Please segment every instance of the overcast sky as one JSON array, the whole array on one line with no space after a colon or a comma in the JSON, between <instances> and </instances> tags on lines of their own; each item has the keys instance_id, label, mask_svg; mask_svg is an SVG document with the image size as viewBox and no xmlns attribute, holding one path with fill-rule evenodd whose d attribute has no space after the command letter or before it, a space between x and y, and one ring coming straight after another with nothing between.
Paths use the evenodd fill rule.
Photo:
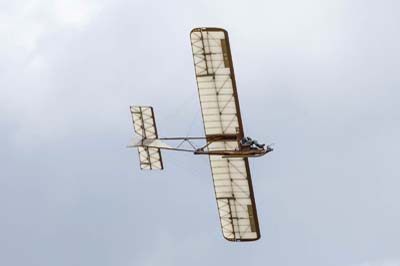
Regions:
<instances>
[{"instance_id":1,"label":"overcast sky","mask_svg":"<svg viewBox=\"0 0 400 266\"><path fill-rule=\"evenodd\" d=\"M10 266L54 266L219 265L400 266L400 174L398 153L400 149L400 74L399 1L337 0L223 1L31 0L0 1L0 264ZM140 171L136 150L124 148L133 134L129 109L130 105L154 105L159 135L167 136L204 134L202 125L189 38L190 29L200 26L224 27L229 31L245 133L267 144L274 142L276 151L250 162L261 230L261 240L250 243L230 243L223 239L218 217L210 169L206 157L169 152L163 152L165 170L161 172Z\"/></svg>"}]
</instances>

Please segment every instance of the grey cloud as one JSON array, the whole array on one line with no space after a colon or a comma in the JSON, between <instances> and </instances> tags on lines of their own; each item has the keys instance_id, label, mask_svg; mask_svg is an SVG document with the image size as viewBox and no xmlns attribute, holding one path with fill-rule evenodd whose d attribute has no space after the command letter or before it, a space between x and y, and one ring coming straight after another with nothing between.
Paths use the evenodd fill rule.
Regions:
<instances>
[{"instance_id":1,"label":"grey cloud","mask_svg":"<svg viewBox=\"0 0 400 266\"><path fill-rule=\"evenodd\" d=\"M183 1L162 2L126 1L102 2L103 8L82 25L51 24L37 37L34 47L1 48L0 77L0 145L0 212L0 263L6 265L218 265L222 264L321 265L357 265L367 262L397 260L400 242L397 152L400 146L398 74L399 50L397 3L393 1L352 1L286 1L281 2ZM269 156L251 161L257 205L261 223L262 239L254 243L229 243L223 240L219 225L208 160L184 154L164 153L165 172L140 172L135 151L124 148L132 134L128 107L132 104L154 105L160 135L203 134L188 32L195 26L216 26L228 28L230 36L246 133L263 141L276 142L276 150ZM47 10L49 2L37 1ZM20 1L21 9L27 3Z\"/></svg>"}]
</instances>

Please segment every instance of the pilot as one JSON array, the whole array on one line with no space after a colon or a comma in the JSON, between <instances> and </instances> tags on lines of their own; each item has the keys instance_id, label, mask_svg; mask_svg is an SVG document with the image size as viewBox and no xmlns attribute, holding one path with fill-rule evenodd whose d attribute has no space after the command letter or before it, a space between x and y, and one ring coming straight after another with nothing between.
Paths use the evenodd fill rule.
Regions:
<instances>
[{"instance_id":1,"label":"pilot","mask_svg":"<svg viewBox=\"0 0 400 266\"><path fill-rule=\"evenodd\" d=\"M240 142L241 146L245 148L250 148L252 144L252 139L249 137L243 137Z\"/></svg>"},{"instance_id":2,"label":"pilot","mask_svg":"<svg viewBox=\"0 0 400 266\"><path fill-rule=\"evenodd\" d=\"M265 144L261 144L256 140L254 140L249 137L244 137L240 142L241 146L244 147L250 147L250 149L255 149L260 150L264 149Z\"/></svg>"}]
</instances>

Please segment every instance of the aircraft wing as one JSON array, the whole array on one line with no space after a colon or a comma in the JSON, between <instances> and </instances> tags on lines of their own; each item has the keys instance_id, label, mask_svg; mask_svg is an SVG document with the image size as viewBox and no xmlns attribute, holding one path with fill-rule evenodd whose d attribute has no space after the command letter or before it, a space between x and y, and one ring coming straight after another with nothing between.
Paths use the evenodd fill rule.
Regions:
<instances>
[{"instance_id":1,"label":"aircraft wing","mask_svg":"<svg viewBox=\"0 0 400 266\"><path fill-rule=\"evenodd\" d=\"M209 143L207 147L208 151L217 150L232 150L238 148L238 142L244 135L234 74L228 34L225 30L216 28L195 28L190 34L198 89L206 138ZM260 238L260 232L248 160L244 158L224 158L220 156L210 155L210 161L216 198L223 235L229 241L252 241Z\"/></svg>"}]
</instances>

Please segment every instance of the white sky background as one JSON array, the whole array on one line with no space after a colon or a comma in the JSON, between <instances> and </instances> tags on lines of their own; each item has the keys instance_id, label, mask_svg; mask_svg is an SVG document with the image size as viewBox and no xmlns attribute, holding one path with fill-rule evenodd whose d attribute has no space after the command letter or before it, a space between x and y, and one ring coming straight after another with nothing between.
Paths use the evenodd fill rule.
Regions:
<instances>
[{"instance_id":1,"label":"white sky background","mask_svg":"<svg viewBox=\"0 0 400 266\"><path fill-rule=\"evenodd\" d=\"M400 175L398 160L400 145L400 74L399 1L378 1L178 1L83 1L17 0L0 3L0 265L32 265L222 265L400 266ZM124 148L132 134L129 105L154 105L159 135L203 134L189 38L190 29L200 26L225 27L229 32L246 134L265 142L276 142L275 151L267 156L250 161L262 235L261 240L253 243L229 243L222 238L207 157L163 152L165 172L140 172L136 151Z\"/></svg>"}]
</instances>

